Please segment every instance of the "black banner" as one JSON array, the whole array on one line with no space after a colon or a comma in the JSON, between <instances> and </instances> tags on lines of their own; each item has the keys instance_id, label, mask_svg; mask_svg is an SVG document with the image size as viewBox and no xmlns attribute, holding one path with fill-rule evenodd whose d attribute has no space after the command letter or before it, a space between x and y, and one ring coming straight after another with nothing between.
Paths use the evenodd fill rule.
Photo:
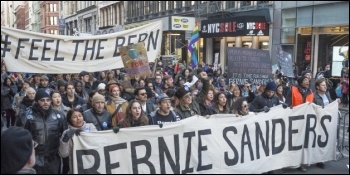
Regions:
<instances>
[{"instance_id":1,"label":"black banner","mask_svg":"<svg viewBox=\"0 0 350 175\"><path fill-rule=\"evenodd\" d=\"M256 49L252 49L232 47L227 47L227 54L228 62L227 60L228 68L228 73L229 83L233 82L238 85L243 85L247 82L254 84L264 84L266 85L268 81L273 81L271 63L269 51Z\"/></svg>"},{"instance_id":2,"label":"black banner","mask_svg":"<svg viewBox=\"0 0 350 175\"><path fill-rule=\"evenodd\" d=\"M264 16L241 16L239 17L226 18L220 19L202 20L201 22L201 26L200 37L203 38L217 37L240 36L269 36L269 26Z\"/></svg>"}]
</instances>

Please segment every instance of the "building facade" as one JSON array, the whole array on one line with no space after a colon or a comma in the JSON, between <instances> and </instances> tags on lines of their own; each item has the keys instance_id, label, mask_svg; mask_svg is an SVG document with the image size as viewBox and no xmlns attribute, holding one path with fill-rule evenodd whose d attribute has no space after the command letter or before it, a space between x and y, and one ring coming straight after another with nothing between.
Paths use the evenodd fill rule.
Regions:
<instances>
[{"instance_id":1,"label":"building facade","mask_svg":"<svg viewBox=\"0 0 350 175\"><path fill-rule=\"evenodd\" d=\"M41 33L55 34L57 35L59 31L58 26L59 7L58 2L60 1L40 1L40 10L41 28Z\"/></svg>"},{"instance_id":2,"label":"building facade","mask_svg":"<svg viewBox=\"0 0 350 175\"><path fill-rule=\"evenodd\" d=\"M41 30L41 26L40 13L41 13L40 6L40 1L32 1L32 9L33 13L31 23L32 27L32 31L35 32L39 32L40 34Z\"/></svg>"},{"instance_id":3,"label":"building facade","mask_svg":"<svg viewBox=\"0 0 350 175\"><path fill-rule=\"evenodd\" d=\"M25 18L25 30L32 31L32 30L33 24L32 26L33 18L33 1L24 1Z\"/></svg>"},{"instance_id":4,"label":"building facade","mask_svg":"<svg viewBox=\"0 0 350 175\"><path fill-rule=\"evenodd\" d=\"M340 76L340 72L342 67L342 60L345 58L339 57L339 52L347 52L349 44L349 2L341 1L291 1L285 2L275 1L272 41L272 61L276 63L277 62L275 52L273 52L277 46L282 46L283 50L291 54L298 69L299 76L304 69L311 69L315 77L318 67L324 68L327 64L331 64L332 76Z\"/></svg>"},{"instance_id":5,"label":"building facade","mask_svg":"<svg viewBox=\"0 0 350 175\"><path fill-rule=\"evenodd\" d=\"M63 8L68 8L69 10L66 14L67 17L63 20L66 25L65 32L66 35L80 35L84 34L89 35L93 35L97 29L98 25L98 14L97 7L98 1L61 1L62 4L63 2Z\"/></svg>"},{"instance_id":6,"label":"building facade","mask_svg":"<svg viewBox=\"0 0 350 175\"><path fill-rule=\"evenodd\" d=\"M15 24L17 29L25 30L25 18L26 20L25 13L25 8L23 4L20 5L19 4L15 10L15 18L16 16Z\"/></svg>"},{"instance_id":7,"label":"building facade","mask_svg":"<svg viewBox=\"0 0 350 175\"><path fill-rule=\"evenodd\" d=\"M188 58L187 45L193 31L195 22L196 20L195 16L198 4L206 3L206 1L128 1L126 8L126 16L125 29L128 29L130 27L135 27L148 22L159 20L163 20L163 29L162 46L160 55L176 55L182 60L187 60Z\"/></svg>"}]
</instances>

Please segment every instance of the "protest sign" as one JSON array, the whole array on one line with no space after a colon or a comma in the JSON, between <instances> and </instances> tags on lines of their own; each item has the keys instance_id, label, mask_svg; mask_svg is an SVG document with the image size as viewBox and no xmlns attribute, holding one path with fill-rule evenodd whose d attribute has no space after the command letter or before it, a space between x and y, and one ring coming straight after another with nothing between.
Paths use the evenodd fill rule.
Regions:
<instances>
[{"instance_id":1,"label":"protest sign","mask_svg":"<svg viewBox=\"0 0 350 175\"><path fill-rule=\"evenodd\" d=\"M283 51L281 47L279 49L278 46L276 50L277 52L278 63L279 65L281 74L284 76L289 77L293 77L294 79L293 65L292 58L291 54L287 53L288 52Z\"/></svg>"},{"instance_id":2,"label":"protest sign","mask_svg":"<svg viewBox=\"0 0 350 175\"><path fill-rule=\"evenodd\" d=\"M1 27L1 55L4 59L8 72L44 73L58 74L67 73L80 73L81 71L94 72L115 69L124 67L118 48L137 43L144 42L148 57L150 62L154 61L158 54L161 47L162 33L162 21L157 21L143 26L105 35L89 36L72 36L54 35Z\"/></svg>"},{"instance_id":3,"label":"protest sign","mask_svg":"<svg viewBox=\"0 0 350 175\"><path fill-rule=\"evenodd\" d=\"M126 73L133 79L135 78L135 75L140 75L138 76L143 77L151 75L151 72L149 64L146 50L144 41L139 43L123 47L120 47L119 49L123 62Z\"/></svg>"},{"instance_id":4,"label":"protest sign","mask_svg":"<svg viewBox=\"0 0 350 175\"><path fill-rule=\"evenodd\" d=\"M117 134L112 131L82 132L80 136L73 136L73 172L81 174L96 174L101 173L126 174L172 173L176 174L185 173L239 173L260 174L267 171L306 164L312 164L336 159L336 140L338 109L338 103L334 102L323 108L311 103L307 103L297 106L292 109L280 106L272 107L268 113L262 113L239 117L232 114L211 115L209 119L201 116L193 116L180 121L166 124L161 127L157 125L127 128L122 128Z\"/></svg>"},{"instance_id":5,"label":"protest sign","mask_svg":"<svg viewBox=\"0 0 350 175\"><path fill-rule=\"evenodd\" d=\"M247 82L254 84L266 84L270 81L273 81L271 63L269 51L262 50L256 49L252 49L232 47L227 47L228 71L229 84L234 83L238 85L243 85Z\"/></svg>"}]
</instances>

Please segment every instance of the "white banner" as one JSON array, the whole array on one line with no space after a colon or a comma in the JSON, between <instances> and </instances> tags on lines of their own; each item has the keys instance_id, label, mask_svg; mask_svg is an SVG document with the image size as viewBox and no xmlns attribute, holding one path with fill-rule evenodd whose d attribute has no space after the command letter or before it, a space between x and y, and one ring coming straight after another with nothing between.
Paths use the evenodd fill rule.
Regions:
<instances>
[{"instance_id":1,"label":"white banner","mask_svg":"<svg viewBox=\"0 0 350 175\"><path fill-rule=\"evenodd\" d=\"M262 113L241 117L236 117L232 115L213 115L209 119L199 116L194 116L174 123L166 124L161 128L157 125L131 128L123 128L117 133L106 131L83 133L79 137L73 136L74 147L73 152L73 172L81 174L100 173L127 174L136 173L177 173L251 173L258 174L272 170L296 166L303 164L312 164L336 159L336 135L338 115L338 103L334 102L323 109L315 104L306 103L291 109L284 109L280 106L273 107L268 113Z\"/></svg>"},{"instance_id":2,"label":"white banner","mask_svg":"<svg viewBox=\"0 0 350 175\"><path fill-rule=\"evenodd\" d=\"M128 30L104 35L92 36L69 36L45 34L3 27L1 27L1 57L4 57L6 66L9 72L44 73L79 73L83 71L93 72L114 69L123 67L123 63L119 51L120 47L141 42L144 42L149 60L152 63L160 52L162 36L162 21L158 21L149 24Z\"/></svg>"}]
</instances>

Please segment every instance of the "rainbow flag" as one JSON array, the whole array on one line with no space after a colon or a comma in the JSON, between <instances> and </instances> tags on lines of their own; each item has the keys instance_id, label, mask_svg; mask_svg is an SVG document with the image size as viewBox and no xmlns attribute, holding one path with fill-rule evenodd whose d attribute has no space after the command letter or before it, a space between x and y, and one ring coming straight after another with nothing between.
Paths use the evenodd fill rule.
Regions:
<instances>
[{"instance_id":1,"label":"rainbow flag","mask_svg":"<svg viewBox=\"0 0 350 175\"><path fill-rule=\"evenodd\" d=\"M198 27L198 23L196 22L193 33L192 34L189 44L188 49L191 55L191 64L192 68L196 67L198 63L197 46L197 42L199 39Z\"/></svg>"}]
</instances>

